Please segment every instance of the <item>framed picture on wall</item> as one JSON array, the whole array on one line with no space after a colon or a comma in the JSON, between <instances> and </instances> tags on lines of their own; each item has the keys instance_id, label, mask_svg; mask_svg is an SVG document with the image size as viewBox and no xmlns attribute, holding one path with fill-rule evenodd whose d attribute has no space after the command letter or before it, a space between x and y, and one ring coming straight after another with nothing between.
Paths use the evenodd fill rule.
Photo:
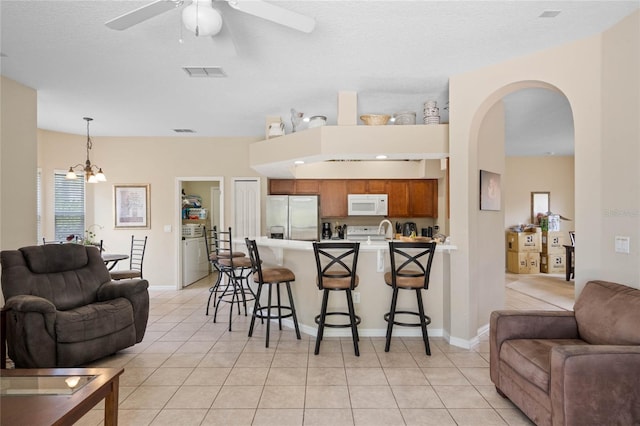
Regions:
<instances>
[{"instance_id":1,"label":"framed picture on wall","mask_svg":"<svg viewBox=\"0 0 640 426\"><path fill-rule=\"evenodd\" d=\"M480 210L499 211L501 210L501 189L500 174L482 170L480 170Z\"/></svg>"},{"instance_id":2,"label":"framed picture on wall","mask_svg":"<svg viewBox=\"0 0 640 426\"><path fill-rule=\"evenodd\" d=\"M150 228L150 184L116 184L114 187L114 217L116 229L146 229Z\"/></svg>"}]
</instances>

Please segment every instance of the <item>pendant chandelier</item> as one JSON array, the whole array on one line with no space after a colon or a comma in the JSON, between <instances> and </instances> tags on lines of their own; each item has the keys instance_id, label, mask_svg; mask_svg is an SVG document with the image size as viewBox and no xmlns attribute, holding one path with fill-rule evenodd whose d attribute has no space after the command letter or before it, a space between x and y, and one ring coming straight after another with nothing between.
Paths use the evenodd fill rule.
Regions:
<instances>
[{"instance_id":1,"label":"pendant chandelier","mask_svg":"<svg viewBox=\"0 0 640 426\"><path fill-rule=\"evenodd\" d=\"M76 169L84 172L85 178L88 183L92 183L103 182L107 180L102 170L99 166L92 164L89 158L89 154L92 147L92 141L89 134L89 125L93 118L87 117L82 117L87 123L86 161L84 164L80 163L70 167L65 177L67 179L73 180L78 179L78 174L73 170ZM94 170L98 170L95 173Z\"/></svg>"}]
</instances>

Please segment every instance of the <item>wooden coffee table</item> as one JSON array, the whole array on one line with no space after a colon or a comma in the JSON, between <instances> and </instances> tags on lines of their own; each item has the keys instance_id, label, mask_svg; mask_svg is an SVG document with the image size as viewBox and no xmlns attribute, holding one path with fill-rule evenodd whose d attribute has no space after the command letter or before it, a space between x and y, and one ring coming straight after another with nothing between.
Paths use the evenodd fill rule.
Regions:
<instances>
[{"instance_id":1,"label":"wooden coffee table","mask_svg":"<svg viewBox=\"0 0 640 426\"><path fill-rule=\"evenodd\" d=\"M77 421L103 399L105 399L104 426L117 425L118 407L119 376L124 372L124 368L63 368L59 369L10 369L0 370L1 390L1 402L0 425L71 425Z\"/></svg>"}]
</instances>

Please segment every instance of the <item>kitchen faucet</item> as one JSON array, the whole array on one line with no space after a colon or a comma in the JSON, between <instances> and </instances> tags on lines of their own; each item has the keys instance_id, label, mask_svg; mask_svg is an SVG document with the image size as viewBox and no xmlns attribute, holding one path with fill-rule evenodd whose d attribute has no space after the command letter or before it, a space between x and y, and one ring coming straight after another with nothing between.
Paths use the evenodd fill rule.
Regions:
<instances>
[{"instance_id":1,"label":"kitchen faucet","mask_svg":"<svg viewBox=\"0 0 640 426\"><path fill-rule=\"evenodd\" d=\"M378 235L381 234L381 230L384 223L387 223L388 225L387 230L392 230L393 226L391 222L389 220L385 219L384 219L380 222L377 233ZM389 239L393 239L393 233L391 233L391 238ZM385 237L387 232L385 230Z\"/></svg>"}]
</instances>

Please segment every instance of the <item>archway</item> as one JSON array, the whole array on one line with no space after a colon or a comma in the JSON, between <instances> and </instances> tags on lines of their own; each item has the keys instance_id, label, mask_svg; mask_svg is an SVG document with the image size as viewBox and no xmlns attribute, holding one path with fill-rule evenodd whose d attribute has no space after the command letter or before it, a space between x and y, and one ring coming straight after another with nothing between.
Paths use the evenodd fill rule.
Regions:
<instances>
[{"instance_id":1,"label":"archway","mask_svg":"<svg viewBox=\"0 0 640 426\"><path fill-rule=\"evenodd\" d=\"M474 265L473 271L476 294L474 298L476 321L481 327L477 332L480 334L487 330L491 311L503 308L505 297L504 281L505 259L504 233L505 225L505 196L501 201L500 211L490 211L476 210L476 214L470 214L470 264ZM566 97L556 86L540 81L524 81L508 84L494 91L481 103L472 120L470 136L470 151L469 160L474 162L478 172L473 173L473 166L469 177L469 185L472 198L480 199L480 170L486 170L496 173L507 179L505 149L506 138L505 129L507 124L504 103L505 96L512 96L520 91L532 89L548 90ZM503 189L507 181L502 181Z\"/></svg>"}]
</instances>

